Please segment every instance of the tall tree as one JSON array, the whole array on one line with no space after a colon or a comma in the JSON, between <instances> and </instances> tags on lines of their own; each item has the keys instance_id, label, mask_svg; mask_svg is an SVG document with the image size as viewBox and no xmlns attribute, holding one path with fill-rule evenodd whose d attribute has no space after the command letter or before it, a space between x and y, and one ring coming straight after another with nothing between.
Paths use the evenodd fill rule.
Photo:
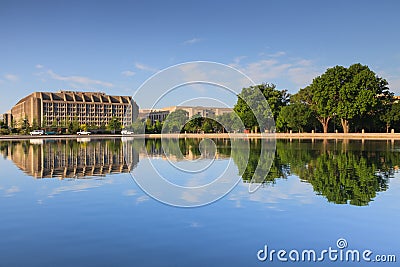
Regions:
<instances>
[{"instance_id":1,"label":"tall tree","mask_svg":"<svg viewBox=\"0 0 400 267\"><path fill-rule=\"evenodd\" d=\"M32 124L31 128L33 129L31 130L35 130L39 129L39 126L36 118L34 118Z\"/></svg>"},{"instance_id":2,"label":"tall tree","mask_svg":"<svg viewBox=\"0 0 400 267\"><path fill-rule=\"evenodd\" d=\"M272 119L276 120L282 107L287 105L289 101L289 95L286 90L277 90L274 84L263 83L259 85L243 88L233 109L240 118L247 129L257 129L263 130L271 126L273 121Z\"/></svg>"},{"instance_id":3,"label":"tall tree","mask_svg":"<svg viewBox=\"0 0 400 267\"><path fill-rule=\"evenodd\" d=\"M199 131L201 129L202 121L203 123L203 119L200 114L196 114L192 116L189 121L186 122L184 129L185 131L194 133Z\"/></svg>"},{"instance_id":4,"label":"tall tree","mask_svg":"<svg viewBox=\"0 0 400 267\"><path fill-rule=\"evenodd\" d=\"M340 119L344 133L349 132L349 123L353 118L362 116L366 114L371 113L382 107L384 101L390 94L387 86L388 84L386 80L378 76L366 66L357 63L352 65L348 68L341 66L337 66L330 68L323 74L315 78L309 86L299 91L298 96L302 102L306 103L315 111L317 118L323 126L324 133L328 133L328 123L335 115Z\"/></svg>"},{"instance_id":5,"label":"tall tree","mask_svg":"<svg viewBox=\"0 0 400 267\"><path fill-rule=\"evenodd\" d=\"M368 113L372 112L380 107L382 99L389 95L389 90L387 86L388 85L387 81L377 76L374 72L370 70L368 66L365 66L358 63L350 66L347 70L346 79L343 84L339 89L337 107L336 111L337 115L341 120L342 126L344 133L349 132L349 122L357 115L361 116Z\"/></svg>"},{"instance_id":6,"label":"tall tree","mask_svg":"<svg viewBox=\"0 0 400 267\"><path fill-rule=\"evenodd\" d=\"M138 118L133 122L131 127L134 133L137 134L144 134L145 132L145 122L144 122L140 119Z\"/></svg>"},{"instance_id":7,"label":"tall tree","mask_svg":"<svg viewBox=\"0 0 400 267\"><path fill-rule=\"evenodd\" d=\"M163 128L162 131L163 133L176 132L180 132L184 127L184 126L188 119L188 113L187 111L178 109L178 110L171 112L167 117L164 122Z\"/></svg>"},{"instance_id":8,"label":"tall tree","mask_svg":"<svg viewBox=\"0 0 400 267\"><path fill-rule=\"evenodd\" d=\"M121 130L122 126L122 124L120 120L116 117L112 117L108 124L108 126L107 126L109 130L113 131L114 134L116 130L117 131Z\"/></svg>"},{"instance_id":9,"label":"tall tree","mask_svg":"<svg viewBox=\"0 0 400 267\"><path fill-rule=\"evenodd\" d=\"M399 121L400 121L400 103L398 102L396 103L394 103L388 106L388 108L385 113L384 112L381 116L381 120L385 122L386 126L386 130L387 134L389 132L389 128L395 123Z\"/></svg>"},{"instance_id":10,"label":"tall tree","mask_svg":"<svg viewBox=\"0 0 400 267\"><path fill-rule=\"evenodd\" d=\"M70 121L68 128L68 132L70 133L74 133L78 132L80 128L80 124L76 115L73 120L74 121Z\"/></svg>"},{"instance_id":11,"label":"tall tree","mask_svg":"<svg viewBox=\"0 0 400 267\"><path fill-rule=\"evenodd\" d=\"M235 112L232 112L223 114L217 116L217 120L221 125L224 129L221 130L231 132L234 131L239 131L243 130L243 125L240 119L236 113Z\"/></svg>"},{"instance_id":12,"label":"tall tree","mask_svg":"<svg viewBox=\"0 0 400 267\"><path fill-rule=\"evenodd\" d=\"M277 130L281 131L285 131L289 129L296 131L303 132L305 127L312 122L312 112L310 108L304 103L295 102L283 107L282 108L276 121Z\"/></svg>"},{"instance_id":13,"label":"tall tree","mask_svg":"<svg viewBox=\"0 0 400 267\"><path fill-rule=\"evenodd\" d=\"M328 69L323 75L317 77L313 80L312 84L305 88L300 90L298 94L298 98L303 102L308 104L312 110L314 110L318 120L322 125L324 134L328 132L329 121L335 116L336 109L338 98L338 92L341 87L345 82L347 73L345 68L341 66L337 66Z\"/></svg>"}]
</instances>

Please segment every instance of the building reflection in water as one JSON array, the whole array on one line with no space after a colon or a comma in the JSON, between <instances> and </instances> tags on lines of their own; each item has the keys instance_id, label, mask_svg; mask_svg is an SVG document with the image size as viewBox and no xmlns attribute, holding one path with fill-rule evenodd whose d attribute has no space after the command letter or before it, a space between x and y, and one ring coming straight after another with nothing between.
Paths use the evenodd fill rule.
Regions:
<instances>
[{"instance_id":1,"label":"building reflection in water","mask_svg":"<svg viewBox=\"0 0 400 267\"><path fill-rule=\"evenodd\" d=\"M137 165L140 157L160 158L164 159L168 158L173 161L190 160L205 158L213 158L220 159L229 158L229 154L218 152L213 146L205 146L203 150L199 149L200 139L187 140L175 139L167 140L164 148L160 139L152 139L145 142L127 138L117 139L101 139L80 138L76 139L37 139L10 141L0 141L0 153L6 158L13 161L16 166L28 175L37 178L81 178L99 176L118 173L130 173ZM176 147L173 143L177 142Z\"/></svg>"},{"instance_id":2,"label":"building reflection in water","mask_svg":"<svg viewBox=\"0 0 400 267\"><path fill-rule=\"evenodd\" d=\"M123 173L128 173L136 166L139 161L139 153L133 147L128 145L124 152L123 145L120 139L97 140L86 140L82 139L74 140L70 139L60 140L31 139L31 140L0 142L0 151L4 156L13 161L16 166L28 175L38 178L80 178L98 176L104 176L108 174ZM126 155L127 161L124 160Z\"/></svg>"}]
</instances>

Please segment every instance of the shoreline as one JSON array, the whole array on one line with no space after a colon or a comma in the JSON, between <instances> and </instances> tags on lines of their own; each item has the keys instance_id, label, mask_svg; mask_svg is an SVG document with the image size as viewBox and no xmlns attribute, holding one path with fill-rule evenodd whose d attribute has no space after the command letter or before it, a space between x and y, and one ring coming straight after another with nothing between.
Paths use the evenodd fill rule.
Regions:
<instances>
[{"instance_id":1,"label":"shoreline","mask_svg":"<svg viewBox=\"0 0 400 267\"><path fill-rule=\"evenodd\" d=\"M327 140L325 139L336 140L340 139L345 140L362 140L366 139L371 140L400 140L400 133L350 133L346 134L342 133L282 133L269 134L263 133L254 134L236 133L220 133L198 134L189 133L185 134L155 134L135 135L107 134L79 135L43 135L39 136L21 135L1 135L0 140L18 140L41 139L80 139L84 138L97 139L132 138L202 138L216 138L227 139L232 138L236 139L243 138L268 139L316 139Z\"/></svg>"}]
</instances>

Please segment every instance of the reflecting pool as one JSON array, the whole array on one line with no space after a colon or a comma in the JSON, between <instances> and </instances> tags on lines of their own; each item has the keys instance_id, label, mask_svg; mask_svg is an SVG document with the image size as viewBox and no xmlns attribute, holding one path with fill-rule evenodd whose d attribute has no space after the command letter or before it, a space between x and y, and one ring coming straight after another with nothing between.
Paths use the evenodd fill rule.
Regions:
<instances>
[{"instance_id":1,"label":"reflecting pool","mask_svg":"<svg viewBox=\"0 0 400 267\"><path fill-rule=\"evenodd\" d=\"M261 152L265 139L215 139L210 145L199 139L100 139L80 138L76 139L37 139L0 142L0 266L285 266L396 266L397 262L377 263L375 256L394 256L400 262L400 181L399 177L400 155L400 141L277 140L273 155ZM146 162L150 162L160 172L166 172L166 179L181 186L206 184L212 182L217 172L224 171L229 162L234 171L228 175L240 182L222 198L208 205L195 208L180 208L164 204L147 195L135 182L134 176L155 179ZM370 262L344 259L348 250L371 251ZM198 173L188 172L184 174L171 168L171 164L186 169L190 164L201 167L203 171ZM321 251L330 247L338 251L336 261L327 256L319 261ZM278 250L286 250L287 263L277 258ZM303 250L316 250L316 258L311 254L301 259ZM268 257L261 262L256 255L265 256L263 250L268 246ZM252 183L260 187L253 193L249 193L249 187ZM346 241L347 247L338 248L338 239ZM276 250L271 262L270 250ZM296 261L296 255L295 250L301 253Z\"/></svg>"}]
</instances>

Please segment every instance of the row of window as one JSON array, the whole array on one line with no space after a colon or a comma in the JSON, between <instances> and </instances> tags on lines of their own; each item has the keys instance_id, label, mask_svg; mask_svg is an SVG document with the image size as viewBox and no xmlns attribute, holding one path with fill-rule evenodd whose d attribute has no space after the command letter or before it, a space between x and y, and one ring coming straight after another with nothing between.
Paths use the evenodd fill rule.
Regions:
<instances>
[{"instance_id":1,"label":"row of window","mask_svg":"<svg viewBox=\"0 0 400 267\"><path fill-rule=\"evenodd\" d=\"M105 113L99 114L101 113L82 113L84 112L78 113L74 113L56 112L44 112L43 115L46 116L55 116L72 117L76 116L80 117L95 116L100 116L104 117L111 116L109 117L120 115L120 116L124 114L123 112Z\"/></svg>"},{"instance_id":2,"label":"row of window","mask_svg":"<svg viewBox=\"0 0 400 267\"><path fill-rule=\"evenodd\" d=\"M88 108L70 107L66 108L60 107L45 107L42 109L47 110L67 110L72 111L79 110L100 111L118 110L126 110L126 107L120 107L102 108Z\"/></svg>"},{"instance_id":3,"label":"row of window","mask_svg":"<svg viewBox=\"0 0 400 267\"><path fill-rule=\"evenodd\" d=\"M43 108L59 108L66 109L66 108L70 109L74 109L78 108L83 109L109 109L113 108L117 109L126 108L126 105L101 105L77 104L68 104L48 103L43 103Z\"/></svg>"}]
</instances>

